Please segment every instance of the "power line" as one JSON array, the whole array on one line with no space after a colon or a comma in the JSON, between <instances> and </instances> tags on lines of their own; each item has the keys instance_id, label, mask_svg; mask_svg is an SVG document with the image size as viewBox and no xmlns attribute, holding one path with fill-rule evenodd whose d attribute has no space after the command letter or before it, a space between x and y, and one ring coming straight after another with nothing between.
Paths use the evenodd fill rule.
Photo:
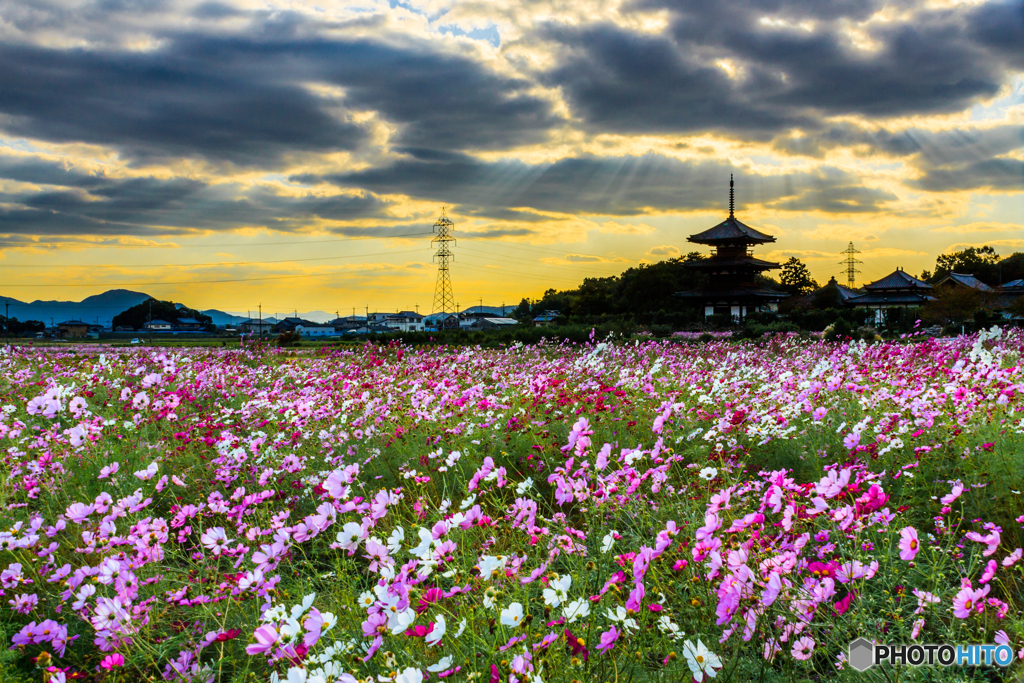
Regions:
<instances>
[{"instance_id":1,"label":"power line","mask_svg":"<svg viewBox=\"0 0 1024 683\"><path fill-rule=\"evenodd\" d=\"M3 268L74 268L78 267L87 268L161 268L184 267L223 266L250 265L259 265L304 262L356 258L360 256L369 256L378 254L357 254L326 257L319 257L258 261L242 261L220 262L173 264L37 264L5 264ZM385 252L380 253L409 253L420 249Z\"/></svg>"},{"instance_id":2,"label":"power line","mask_svg":"<svg viewBox=\"0 0 1024 683\"><path fill-rule=\"evenodd\" d=\"M601 277L611 277L602 271L590 266L583 265L581 266L565 264L551 264L523 259L513 256L498 257L490 254L467 247L462 247L463 250L479 254L495 260L505 261L511 263L519 263L531 265L551 267L581 271L597 274L602 273ZM608 265L617 265L621 268L625 263L608 262Z\"/></svg>"}]
</instances>

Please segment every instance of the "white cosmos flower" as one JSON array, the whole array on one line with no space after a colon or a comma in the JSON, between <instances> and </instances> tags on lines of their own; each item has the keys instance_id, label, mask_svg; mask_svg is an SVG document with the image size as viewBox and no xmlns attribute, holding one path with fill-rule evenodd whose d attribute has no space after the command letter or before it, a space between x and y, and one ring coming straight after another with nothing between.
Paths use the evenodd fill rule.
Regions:
<instances>
[{"instance_id":1,"label":"white cosmos flower","mask_svg":"<svg viewBox=\"0 0 1024 683\"><path fill-rule=\"evenodd\" d=\"M527 477L524 481L517 485L516 490L517 495L522 496L527 491L533 487L534 483L533 479L531 477Z\"/></svg>"},{"instance_id":2,"label":"white cosmos flower","mask_svg":"<svg viewBox=\"0 0 1024 683\"><path fill-rule=\"evenodd\" d=\"M387 547L389 554L394 555L401 549L401 544L405 537L405 531L403 527L399 526L393 530L388 540Z\"/></svg>"},{"instance_id":3,"label":"white cosmos flower","mask_svg":"<svg viewBox=\"0 0 1024 683\"><path fill-rule=\"evenodd\" d=\"M448 655L443 658L435 664L427 667L427 670L433 672L441 672L451 667L454 660L452 656Z\"/></svg>"},{"instance_id":4,"label":"white cosmos flower","mask_svg":"<svg viewBox=\"0 0 1024 683\"><path fill-rule=\"evenodd\" d=\"M493 556L485 555L480 558L478 563L481 573L481 578L489 579L494 571L504 568L506 561L504 557L500 556Z\"/></svg>"},{"instance_id":5,"label":"white cosmos flower","mask_svg":"<svg viewBox=\"0 0 1024 683\"><path fill-rule=\"evenodd\" d=\"M522 605L518 602L513 602L507 608L502 610L500 616L500 623L507 626L513 627L517 627L521 625L524 614Z\"/></svg>"},{"instance_id":6,"label":"white cosmos flower","mask_svg":"<svg viewBox=\"0 0 1024 683\"><path fill-rule=\"evenodd\" d=\"M429 553L433 542L431 532L425 528L419 527L417 531L420 541L419 545L410 550L410 553L415 556L421 558Z\"/></svg>"},{"instance_id":7,"label":"white cosmos flower","mask_svg":"<svg viewBox=\"0 0 1024 683\"><path fill-rule=\"evenodd\" d=\"M704 467L699 473L699 477L705 480L709 480L713 479L717 476L718 472L717 468L711 467Z\"/></svg>"},{"instance_id":8,"label":"white cosmos flower","mask_svg":"<svg viewBox=\"0 0 1024 683\"><path fill-rule=\"evenodd\" d=\"M432 646L436 645L440 642L446 631L446 622L443 615L438 615L435 620L434 627L430 633L425 638L426 643Z\"/></svg>"},{"instance_id":9,"label":"white cosmos flower","mask_svg":"<svg viewBox=\"0 0 1024 683\"><path fill-rule=\"evenodd\" d=\"M456 639L460 637L466 628L468 623L466 618L463 618L460 623L459 628L455 634L454 638Z\"/></svg>"},{"instance_id":10,"label":"white cosmos flower","mask_svg":"<svg viewBox=\"0 0 1024 683\"><path fill-rule=\"evenodd\" d=\"M581 598L564 605L563 614L568 623L573 623L579 619L584 618L590 614L590 604L588 600Z\"/></svg>"},{"instance_id":11,"label":"white cosmos flower","mask_svg":"<svg viewBox=\"0 0 1024 683\"><path fill-rule=\"evenodd\" d=\"M549 583L549 587L543 590L543 597L545 604L553 607L557 607L563 602L567 600L567 592L571 585L572 579L570 575L565 575Z\"/></svg>"},{"instance_id":12,"label":"white cosmos flower","mask_svg":"<svg viewBox=\"0 0 1024 683\"><path fill-rule=\"evenodd\" d=\"M722 661L713 653L698 639L696 647L689 639L683 643L683 652L695 680L700 683L704 680L705 673L708 677L714 678L717 673L716 669L722 668Z\"/></svg>"},{"instance_id":13,"label":"white cosmos flower","mask_svg":"<svg viewBox=\"0 0 1024 683\"><path fill-rule=\"evenodd\" d=\"M617 532L615 530L611 530L610 532L603 537L602 541L601 552L606 553L613 547L615 540L614 534Z\"/></svg>"}]
</instances>

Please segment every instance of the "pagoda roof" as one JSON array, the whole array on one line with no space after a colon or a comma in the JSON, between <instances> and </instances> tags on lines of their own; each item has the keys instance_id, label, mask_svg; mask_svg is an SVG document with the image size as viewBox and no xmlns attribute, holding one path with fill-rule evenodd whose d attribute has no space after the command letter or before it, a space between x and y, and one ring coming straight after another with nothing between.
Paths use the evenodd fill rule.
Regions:
<instances>
[{"instance_id":1,"label":"pagoda roof","mask_svg":"<svg viewBox=\"0 0 1024 683\"><path fill-rule=\"evenodd\" d=\"M701 269L712 269L725 267L748 266L763 269L770 269L781 268L780 264L763 260L750 256L738 257L734 258L711 256L710 257L702 259L684 263L685 267Z\"/></svg>"},{"instance_id":2,"label":"pagoda roof","mask_svg":"<svg viewBox=\"0 0 1024 683\"><path fill-rule=\"evenodd\" d=\"M787 293L759 287L728 287L724 288L702 287L697 289L674 293L674 296L682 298L710 299L719 300L752 298L762 300L780 300L789 296Z\"/></svg>"},{"instance_id":3,"label":"pagoda roof","mask_svg":"<svg viewBox=\"0 0 1024 683\"><path fill-rule=\"evenodd\" d=\"M748 244L776 242L775 237L761 232L739 221L734 215L730 215L727 219L717 225L702 232L692 235L687 238L689 242L714 245L720 243L740 242Z\"/></svg>"},{"instance_id":4,"label":"pagoda roof","mask_svg":"<svg viewBox=\"0 0 1024 683\"><path fill-rule=\"evenodd\" d=\"M899 267L896 271L881 279L864 286L865 289L870 290L905 289L910 289L931 290L932 286L923 281L908 274Z\"/></svg>"}]
</instances>

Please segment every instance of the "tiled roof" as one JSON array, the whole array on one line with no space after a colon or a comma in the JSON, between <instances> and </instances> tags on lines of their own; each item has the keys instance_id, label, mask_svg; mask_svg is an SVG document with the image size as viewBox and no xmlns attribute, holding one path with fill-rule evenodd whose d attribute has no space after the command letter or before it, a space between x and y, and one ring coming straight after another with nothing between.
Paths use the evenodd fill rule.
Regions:
<instances>
[{"instance_id":1,"label":"tiled roof","mask_svg":"<svg viewBox=\"0 0 1024 683\"><path fill-rule=\"evenodd\" d=\"M993 289L970 274L965 274L949 273L945 278L936 284L939 285L951 281L978 291L987 292L995 291Z\"/></svg>"},{"instance_id":2,"label":"tiled roof","mask_svg":"<svg viewBox=\"0 0 1024 683\"><path fill-rule=\"evenodd\" d=\"M898 269L886 277L866 285L864 289L873 290L896 289L915 289L932 290L932 286L908 274L901 269Z\"/></svg>"},{"instance_id":3,"label":"tiled roof","mask_svg":"<svg viewBox=\"0 0 1024 683\"><path fill-rule=\"evenodd\" d=\"M775 238L746 225L734 217L731 216L721 223L700 233L692 235L687 238L689 242L708 244L713 244L721 242L741 242L749 244L775 242Z\"/></svg>"},{"instance_id":4,"label":"tiled roof","mask_svg":"<svg viewBox=\"0 0 1024 683\"><path fill-rule=\"evenodd\" d=\"M999 288L1005 290L1011 289L1024 288L1024 279L1018 279L1002 284Z\"/></svg>"},{"instance_id":5,"label":"tiled roof","mask_svg":"<svg viewBox=\"0 0 1024 683\"><path fill-rule=\"evenodd\" d=\"M876 291L848 299L846 303L853 306L886 304L897 305L903 304L907 305L912 304L917 304L922 305L928 301L934 300L934 297L918 292L894 292Z\"/></svg>"}]
</instances>

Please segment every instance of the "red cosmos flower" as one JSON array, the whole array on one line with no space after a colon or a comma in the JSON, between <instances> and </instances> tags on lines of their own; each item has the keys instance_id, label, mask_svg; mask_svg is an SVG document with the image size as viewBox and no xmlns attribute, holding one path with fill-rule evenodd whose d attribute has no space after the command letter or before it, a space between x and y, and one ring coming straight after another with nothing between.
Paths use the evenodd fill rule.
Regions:
<instances>
[{"instance_id":1,"label":"red cosmos flower","mask_svg":"<svg viewBox=\"0 0 1024 683\"><path fill-rule=\"evenodd\" d=\"M564 633L567 643L572 655L581 655L583 661L588 661L589 656L589 652L586 647L583 640L573 635L569 629L565 629Z\"/></svg>"},{"instance_id":2,"label":"red cosmos flower","mask_svg":"<svg viewBox=\"0 0 1024 683\"><path fill-rule=\"evenodd\" d=\"M234 639L240 635L241 631L240 629L230 629L220 633L215 637L215 641L219 641L222 642Z\"/></svg>"}]
</instances>

